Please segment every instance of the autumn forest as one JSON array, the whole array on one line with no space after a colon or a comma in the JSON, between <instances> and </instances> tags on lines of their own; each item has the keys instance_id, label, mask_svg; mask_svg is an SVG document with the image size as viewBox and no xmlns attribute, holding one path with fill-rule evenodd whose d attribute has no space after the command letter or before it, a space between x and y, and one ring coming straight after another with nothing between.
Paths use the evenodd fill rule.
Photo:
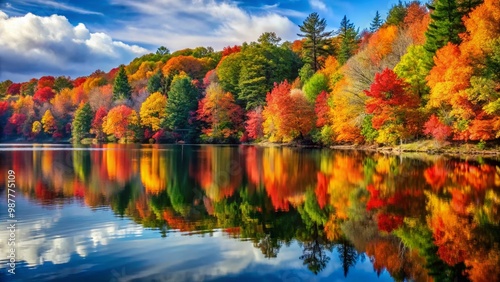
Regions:
<instances>
[{"instance_id":1,"label":"autumn forest","mask_svg":"<svg viewBox=\"0 0 500 282\"><path fill-rule=\"evenodd\" d=\"M254 42L246 42L217 51L210 47L197 47L170 52L166 46L107 72L99 70L85 77L45 76L20 83L7 80L0 83L0 140L13 140L96 143L105 142L171 143L180 141L193 143L292 142L327 145L338 144L401 144L423 139L433 139L437 141L483 142L499 140L500 134L500 2L496 0L435 0L427 5L416 1L394 4L385 18L377 12L369 29L361 30L344 15L338 30L330 30L319 14L311 13L301 24L297 40L283 42L275 32L265 32Z\"/></svg>"}]
</instances>

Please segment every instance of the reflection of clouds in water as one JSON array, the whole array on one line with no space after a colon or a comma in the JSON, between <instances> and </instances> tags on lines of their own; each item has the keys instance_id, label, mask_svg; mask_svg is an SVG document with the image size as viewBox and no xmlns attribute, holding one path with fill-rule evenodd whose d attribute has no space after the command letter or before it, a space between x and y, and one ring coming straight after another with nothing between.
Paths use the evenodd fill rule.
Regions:
<instances>
[{"instance_id":1,"label":"reflection of clouds in water","mask_svg":"<svg viewBox=\"0 0 500 282\"><path fill-rule=\"evenodd\" d=\"M214 233L209 237L198 237L194 236L184 237L177 237L178 233L170 237L160 245L154 240L141 240L140 246L132 246L127 249L126 257L134 257L148 260L147 266L136 269L131 265L115 267L116 273L122 281L201 281L234 276L257 270L276 274L276 278L280 279L285 271L291 272L288 269L299 269L298 273L293 273L293 277L298 277L304 281L316 281L313 274L303 271L302 261L297 259L301 251L297 243L292 243L290 247L283 246L276 258L266 259L259 249L254 248L252 243L227 238L219 231ZM115 261L121 259L116 257Z\"/></svg>"},{"instance_id":2,"label":"reflection of clouds in water","mask_svg":"<svg viewBox=\"0 0 500 282\"><path fill-rule=\"evenodd\" d=\"M24 222L16 225L16 262L25 261L28 267L31 267L44 264L46 262L50 262L54 264L63 264L69 262L72 254L76 253L81 257L85 257L92 251L100 245L105 246L113 239L123 238L129 235L138 236L142 234L142 227L131 224L124 226L120 226L119 223L107 223L93 228L89 231L84 229L89 227L73 221L69 226L66 222L64 232L71 230L71 234L55 235L50 235L57 232L55 225L61 218L60 210L51 217L45 217L32 221ZM11 247L7 244L1 243L0 248L1 259L7 259L6 255ZM10 235L9 230L3 229L0 232L0 238L6 238ZM5 264L1 264L0 268L6 268Z\"/></svg>"},{"instance_id":3,"label":"reflection of clouds in water","mask_svg":"<svg viewBox=\"0 0 500 282\"><path fill-rule=\"evenodd\" d=\"M228 240L216 232L212 238L191 236L187 237L182 236L178 238L175 234L162 244L159 249L156 240L152 240L142 241L140 246L129 248L126 255L154 261L154 263L148 263L148 267L132 271L126 267L119 271L121 281L142 280L151 281L155 280L166 281L200 281L215 277L220 277L243 272L257 259L256 256L262 255L255 252L253 246L247 242L243 242L235 240ZM150 252L156 248L157 252Z\"/></svg>"}]
</instances>

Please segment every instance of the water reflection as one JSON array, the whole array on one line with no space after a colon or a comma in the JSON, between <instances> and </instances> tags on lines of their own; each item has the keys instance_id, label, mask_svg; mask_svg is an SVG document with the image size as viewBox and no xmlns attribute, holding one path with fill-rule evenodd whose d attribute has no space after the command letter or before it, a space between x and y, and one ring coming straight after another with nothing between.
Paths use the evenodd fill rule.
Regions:
<instances>
[{"instance_id":1,"label":"water reflection","mask_svg":"<svg viewBox=\"0 0 500 282\"><path fill-rule=\"evenodd\" d=\"M267 259L277 260L285 247L297 243L302 255L292 258L313 274L319 274L331 265L332 256L337 255L344 276L353 278L352 267L368 258L376 273L388 272L395 280L438 281L466 280L479 281L496 281L500 274L500 164L494 161L478 161L433 157L414 158L354 152L308 151L277 147L265 148L249 146L167 146L106 145L88 150L63 149L10 151L1 152L0 175L6 175L9 169L16 170L18 193L42 207L63 206L75 201L95 210L110 209L119 217L128 218L144 227L159 231L162 238L179 231L184 235L200 236L221 234L229 240L247 241ZM41 213L24 230L22 236L30 239L30 244L37 247L20 256L29 267L49 261L55 264L68 263L72 252L86 258L90 249L107 244L108 239L132 234L141 235L143 229L117 222L103 226L95 224L83 234L78 234L69 238L52 237L43 231L57 222L58 217L46 218ZM5 189L5 181L2 177L1 187Z\"/></svg>"}]
</instances>

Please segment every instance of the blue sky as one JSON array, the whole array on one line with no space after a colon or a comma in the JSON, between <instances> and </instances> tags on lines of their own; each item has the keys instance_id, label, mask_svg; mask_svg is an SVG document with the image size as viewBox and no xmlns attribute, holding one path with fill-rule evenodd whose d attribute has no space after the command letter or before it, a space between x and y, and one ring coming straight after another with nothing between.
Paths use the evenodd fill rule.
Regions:
<instances>
[{"instance_id":1,"label":"blue sky","mask_svg":"<svg viewBox=\"0 0 500 282\"><path fill-rule=\"evenodd\" d=\"M337 0L293 0L285 1L259 0L255 1L205 0L105 0L99 1L55 0L8 0L0 2L0 82L7 79L21 81L47 74L54 75L68 75L72 77L87 75L97 69L106 71L122 63L126 64L136 57L146 53L153 52L162 45L173 51L189 47L210 46L219 51L225 46L255 41L263 31L274 31L284 40L297 40L298 25L312 12L317 12L326 19L329 30L336 30L343 16L346 15L360 30L368 27L377 9L384 18L389 9L398 0L358 1Z\"/></svg>"}]
</instances>

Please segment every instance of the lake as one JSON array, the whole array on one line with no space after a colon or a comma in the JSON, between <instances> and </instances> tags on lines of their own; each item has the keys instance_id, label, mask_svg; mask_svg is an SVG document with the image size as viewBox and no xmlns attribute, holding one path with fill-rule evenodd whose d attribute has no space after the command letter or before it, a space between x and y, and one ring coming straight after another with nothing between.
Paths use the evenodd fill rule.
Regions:
<instances>
[{"instance_id":1,"label":"lake","mask_svg":"<svg viewBox=\"0 0 500 282\"><path fill-rule=\"evenodd\" d=\"M2 281L331 281L498 281L500 273L500 162L495 160L422 155L391 156L378 153L275 147L191 145L106 145L83 147L64 145L28 145L2 144L0 148L0 253ZM9 265L10 257L15 257L15 265ZM16 187L8 191L8 185L13 183ZM10 210L6 200L11 200Z\"/></svg>"}]
</instances>

